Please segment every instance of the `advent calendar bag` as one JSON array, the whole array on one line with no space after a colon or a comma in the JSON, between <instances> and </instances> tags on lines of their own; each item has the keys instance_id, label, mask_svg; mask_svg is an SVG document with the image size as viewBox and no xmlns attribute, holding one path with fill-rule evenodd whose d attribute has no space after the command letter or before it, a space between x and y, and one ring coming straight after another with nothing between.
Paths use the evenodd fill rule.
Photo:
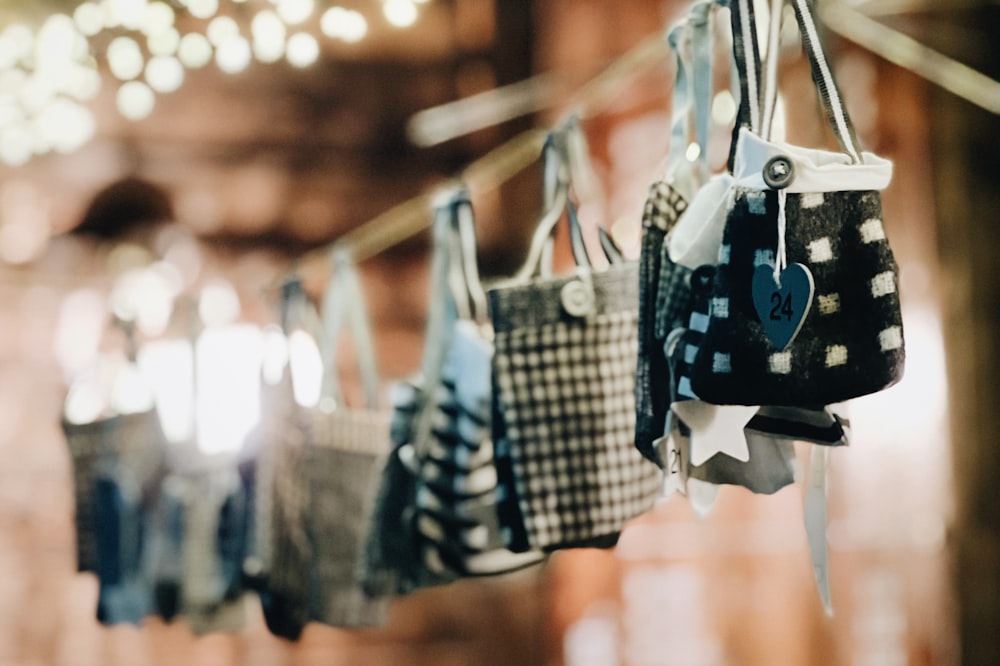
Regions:
<instances>
[{"instance_id":1,"label":"advent calendar bag","mask_svg":"<svg viewBox=\"0 0 1000 666\"><path fill-rule=\"evenodd\" d=\"M306 523L311 555L309 608L311 619L337 627L378 626L384 621L387 602L386 598L366 596L356 576L373 510L379 475L390 449L390 412L378 410L378 376L372 336L363 301L361 285L350 257L343 253L334 255L335 271L324 295L321 311L323 329L320 341L324 370L320 404L304 413L307 424L306 479L309 495ZM350 332L365 397L365 406L353 407L346 402L338 379L337 348L344 331Z\"/></svg>"},{"instance_id":2,"label":"advent calendar bag","mask_svg":"<svg viewBox=\"0 0 1000 666\"><path fill-rule=\"evenodd\" d=\"M603 271L593 270L584 251L575 253L577 266L572 276L542 277L543 249L565 210L572 217L567 178L536 230L529 258L514 284L489 291L495 335L494 376L495 442L513 478L507 489L515 495L526 540L516 545L545 550L581 546L607 546L614 543L625 522L650 508L659 494L661 471L634 448L635 391L639 275L637 263L618 263ZM551 142L546 151L559 151Z\"/></svg>"},{"instance_id":3,"label":"advent calendar bag","mask_svg":"<svg viewBox=\"0 0 1000 666\"><path fill-rule=\"evenodd\" d=\"M809 149L781 142L764 140L737 122L733 168L735 195L726 222L713 289L709 325L692 367L692 388L700 399L718 404L793 406L823 406L878 391L899 381L905 361L898 289L898 271L883 228L880 191L889 184L892 168L889 161L861 151L820 43L808 0L793 0L800 35L830 125L843 152ZM748 0L732 3L734 51L744 90L759 90L755 51L744 37Z\"/></svg>"}]
</instances>

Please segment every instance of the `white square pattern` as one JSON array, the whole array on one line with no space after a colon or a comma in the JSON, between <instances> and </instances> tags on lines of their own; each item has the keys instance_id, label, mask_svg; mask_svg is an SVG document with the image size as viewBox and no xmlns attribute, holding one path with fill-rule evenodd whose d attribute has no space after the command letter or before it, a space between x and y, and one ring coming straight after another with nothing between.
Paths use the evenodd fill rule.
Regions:
<instances>
[{"instance_id":1,"label":"white square pattern","mask_svg":"<svg viewBox=\"0 0 1000 666\"><path fill-rule=\"evenodd\" d=\"M726 353L715 353L713 356L713 372L719 374L727 374L732 372L731 361L730 355Z\"/></svg>"},{"instance_id":2,"label":"white square pattern","mask_svg":"<svg viewBox=\"0 0 1000 666\"><path fill-rule=\"evenodd\" d=\"M764 191L747 191L745 196L749 213L753 215L766 215L766 195Z\"/></svg>"},{"instance_id":3,"label":"white square pattern","mask_svg":"<svg viewBox=\"0 0 1000 666\"><path fill-rule=\"evenodd\" d=\"M719 249L718 256L718 264L722 265L726 265L730 263L731 247L729 244L722 244Z\"/></svg>"},{"instance_id":4,"label":"white square pattern","mask_svg":"<svg viewBox=\"0 0 1000 666\"><path fill-rule=\"evenodd\" d=\"M897 326L893 326L883 330L879 334L879 339L881 350L885 352L896 350L903 346L903 337L901 327Z\"/></svg>"},{"instance_id":5,"label":"white square pattern","mask_svg":"<svg viewBox=\"0 0 1000 666\"><path fill-rule=\"evenodd\" d=\"M825 364L827 368L830 368L847 364L848 357L848 350L846 346L840 345L831 345L826 348L826 357Z\"/></svg>"},{"instance_id":6,"label":"white square pattern","mask_svg":"<svg viewBox=\"0 0 1000 666\"><path fill-rule=\"evenodd\" d=\"M891 271L886 271L875 276L871 281L871 293L874 298L882 297L896 292L895 281L895 274Z\"/></svg>"},{"instance_id":7,"label":"white square pattern","mask_svg":"<svg viewBox=\"0 0 1000 666\"><path fill-rule=\"evenodd\" d=\"M773 266L775 262L774 250L769 249L758 249L755 251L754 264L754 268L764 265Z\"/></svg>"},{"instance_id":8,"label":"white square pattern","mask_svg":"<svg viewBox=\"0 0 1000 666\"><path fill-rule=\"evenodd\" d=\"M822 263L830 261L834 259L830 237L822 237L809 243L808 247L811 263Z\"/></svg>"},{"instance_id":9,"label":"white square pattern","mask_svg":"<svg viewBox=\"0 0 1000 666\"><path fill-rule=\"evenodd\" d=\"M800 208L805 209L810 209L819 207L825 202L825 195L821 192L816 192L812 193L803 193L800 197Z\"/></svg>"},{"instance_id":10,"label":"white square pattern","mask_svg":"<svg viewBox=\"0 0 1000 666\"><path fill-rule=\"evenodd\" d=\"M711 316L720 319L727 319L729 316L729 299L724 297L714 297L711 302Z\"/></svg>"},{"instance_id":11,"label":"white square pattern","mask_svg":"<svg viewBox=\"0 0 1000 666\"><path fill-rule=\"evenodd\" d=\"M873 218L864 222L859 228L859 232L863 243L867 244L886 240L886 238L882 220L877 218Z\"/></svg>"},{"instance_id":12,"label":"white square pattern","mask_svg":"<svg viewBox=\"0 0 1000 666\"><path fill-rule=\"evenodd\" d=\"M790 374L792 369L792 352L779 352L770 355L768 360L769 366L769 372L773 374L781 374L783 375Z\"/></svg>"},{"instance_id":13,"label":"white square pattern","mask_svg":"<svg viewBox=\"0 0 1000 666\"><path fill-rule=\"evenodd\" d=\"M840 297L838 293L831 293L833 294L819 295L817 296L819 314L825 315L834 314L840 310Z\"/></svg>"}]
</instances>

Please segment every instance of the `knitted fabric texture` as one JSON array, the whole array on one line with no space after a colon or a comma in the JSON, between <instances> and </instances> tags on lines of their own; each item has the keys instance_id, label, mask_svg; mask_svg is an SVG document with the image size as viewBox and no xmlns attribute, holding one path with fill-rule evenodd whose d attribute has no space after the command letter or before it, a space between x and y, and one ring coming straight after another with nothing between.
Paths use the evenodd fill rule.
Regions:
<instances>
[{"instance_id":1,"label":"knitted fabric texture","mask_svg":"<svg viewBox=\"0 0 1000 666\"><path fill-rule=\"evenodd\" d=\"M729 262L719 264L713 288L713 310L707 333L692 367L692 386L699 398L718 404L805 406L827 405L879 391L900 380L904 363L903 335L898 292L898 270L881 226L881 200L878 191L849 191L820 194L788 194L785 209L787 262L804 264L813 275L816 297L796 337L784 351L776 349L765 334L752 300L751 281L756 266L774 259L777 247L778 192L740 188L727 220L722 244Z\"/></svg>"},{"instance_id":2,"label":"knitted fabric texture","mask_svg":"<svg viewBox=\"0 0 1000 666\"><path fill-rule=\"evenodd\" d=\"M97 558L95 536L96 528L94 514L94 484L99 474L115 477L126 469L130 478L137 486L141 502L148 504L165 472L165 441L157 413L150 410L132 414L119 415L84 424L76 424L63 421L61 425L72 460L75 504L74 517L76 532L77 571L97 571Z\"/></svg>"},{"instance_id":3,"label":"knitted fabric texture","mask_svg":"<svg viewBox=\"0 0 1000 666\"><path fill-rule=\"evenodd\" d=\"M328 625L341 627L380 626L384 621L387 603L385 598L368 598L356 578L356 572L374 505L379 472L390 447L390 430L389 415L373 411L340 408L329 413L317 408L306 413L311 427L307 456L308 482L310 492L307 528L312 557L309 605L311 618Z\"/></svg>"},{"instance_id":4,"label":"knitted fabric texture","mask_svg":"<svg viewBox=\"0 0 1000 666\"><path fill-rule=\"evenodd\" d=\"M665 356L663 352L664 330L672 327L668 313L685 299L684 280L674 280L677 271L672 270L673 264L664 268L664 260L669 261L664 240L687 206L686 200L669 182L657 181L651 185L643 214L643 232L639 268L638 357L635 388L636 412L635 446L646 458L661 465L652 443L663 434L663 426L669 404L669 382Z\"/></svg>"},{"instance_id":5,"label":"knitted fabric texture","mask_svg":"<svg viewBox=\"0 0 1000 666\"><path fill-rule=\"evenodd\" d=\"M495 289L489 293L496 337L494 361L496 415L494 438L509 459L509 467L528 544L534 549L550 550L581 545L605 545L616 538L625 522L650 508L659 494L661 472L635 449L634 431L638 301L638 265L624 264L604 271L569 277L539 279L529 284ZM592 310L583 316L561 298L574 287L585 291Z\"/></svg>"}]
</instances>

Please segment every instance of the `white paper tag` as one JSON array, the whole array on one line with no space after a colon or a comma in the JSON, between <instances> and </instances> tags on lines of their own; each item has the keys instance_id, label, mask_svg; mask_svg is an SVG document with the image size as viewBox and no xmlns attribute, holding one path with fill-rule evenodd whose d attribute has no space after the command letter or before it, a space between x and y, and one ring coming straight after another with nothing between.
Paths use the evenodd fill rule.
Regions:
<instances>
[{"instance_id":1,"label":"white paper tag","mask_svg":"<svg viewBox=\"0 0 1000 666\"><path fill-rule=\"evenodd\" d=\"M689 439L682 436L675 427L671 427L670 431L653 443L663 453L664 475L662 498L667 499L676 492L682 495L687 495L687 476L688 465Z\"/></svg>"},{"instance_id":2,"label":"white paper tag","mask_svg":"<svg viewBox=\"0 0 1000 666\"><path fill-rule=\"evenodd\" d=\"M690 461L695 466L700 466L717 453L723 453L743 462L749 461L749 451L743 429L752 417L757 408L737 405L718 406L697 400L686 400L673 403L671 407L677 415L691 430Z\"/></svg>"},{"instance_id":3,"label":"white paper tag","mask_svg":"<svg viewBox=\"0 0 1000 666\"><path fill-rule=\"evenodd\" d=\"M832 617L833 611L830 591L827 537L827 494L829 446L813 446L810 455L804 514L806 531L817 589L827 615Z\"/></svg>"}]
</instances>

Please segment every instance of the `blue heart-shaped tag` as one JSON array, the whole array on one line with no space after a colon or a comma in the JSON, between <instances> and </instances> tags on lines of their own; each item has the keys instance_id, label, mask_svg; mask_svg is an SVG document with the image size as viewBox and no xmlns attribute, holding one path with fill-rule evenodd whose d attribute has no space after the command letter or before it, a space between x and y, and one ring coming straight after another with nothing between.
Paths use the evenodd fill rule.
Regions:
<instances>
[{"instance_id":1,"label":"blue heart-shaped tag","mask_svg":"<svg viewBox=\"0 0 1000 666\"><path fill-rule=\"evenodd\" d=\"M792 263L780 272L780 285L775 280L773 267L769 265L761 265L756 268L753 276L752 289L753 302L767 337L777 349L784 350L797 335L811 307L815 288L813 278L808 268L802 264Z\"/></svg>"}]
</instances>

